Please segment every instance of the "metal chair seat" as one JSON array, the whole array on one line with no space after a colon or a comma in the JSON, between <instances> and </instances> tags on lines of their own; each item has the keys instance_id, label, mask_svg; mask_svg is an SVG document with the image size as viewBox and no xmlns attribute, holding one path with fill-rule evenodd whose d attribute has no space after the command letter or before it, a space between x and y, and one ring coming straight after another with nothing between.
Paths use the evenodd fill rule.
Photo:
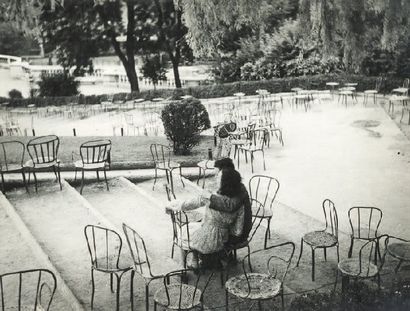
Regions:
<instances>
[{"instance_id":1,"label":"metal chair seat","mask_svg":"<svg viewBox=\"0 0 410 311\"><path fill-rule=\"evenodd\" d=\"M1 167L0 168L0 172L6 172L8 173L21 171L23 168L24 167L20 164L8 164L7 166Z\"/></svg>"},{"instance_id":2,"label":"metal chair seat","mask_svg":"<svg viewBox=\"0 0 410 311\"><path fill-rule=\"evenodd\" d=\"M169 295L169 305L165 288L161 288L154 294L154 299L158 304L163 306L167 306L167 309L178 310L188 310L200 305L201 303L201 297L202 293L200 289L196 289L194 286L187 284L172 284L167 286L168 291ZM181 303L179 302L181 298Z\"/></svg>"},{"instance_id":3,"label":"metal chair seat","mask_svg":"<svg viewBox=\"0 0 410 311\"><path fill-rule=\"evenodd\" d=\"M267 274L255 273L248 273L250 274L233 277L228 280L225 285L226 290L231 294L237 297L242 299L259 300L264 300L271 299L277 296L280 292L282 283L278 280ZM249 292L248 281L249 282L250 290Z\"/></svg>"},{"instance_id":4,"label":"metal chair seat","mask_svg":"<svg viewBox=\"0 0 410 311\"><path fill-rule=\"evenodd\" d=\"M308 244L314 247L329 247L333 246L337 244L338 240L336 236L324 231L314 231L308 233L303 236L303 240Z\"/></svg>"},{"instance_id":5,"label":"metal chair seat","mask_svg":"<svg viewBox=\"0 0 410 311\"><path fill-rule=\"evenodd\" d=\"M392 90L392 92L397 93L401 93L405 94L407 93L409 89L408 88L404 88L402 87L400 88L396 88Z\"/></svg>"},{"instance_id":6,"label":"metal chair seat","mask_svg":"<svg viewBox=\"0 0 410 311\"><path fill-rule=\"evenodd\" d=\"M365 278L369 278L374 277L378 274L379 270L379 269L375 264L371 263L365 263L369 265L366 267L361 267L361 270L359 264L361 259L357 258L348 258L350 259L346 259L339 262L338 267L342 274L353 277Z\"/></svg>"},{"instance_id":7,"label":"metal chair seat","mask_svg":"<svg viewBox=\"0 0 410 311\"><path fill-rule=\"evenodd\" d=\"M388 244L387 249L388 252L394 257L398 259L406 261L410 261L410 243L402 242L403 243L398 242L396 243L394 243Z\"/></svg>"},{"instance_id":8,"label":"metal chair seat","mask_svg":"<svg viewBox=\"0 0 410 311\"><path fill-rule=\"evenodd\" d=\"M86 170L93 170L107 168L110 166L108 165L110 164L101 162L99 163L83 163L83 161L81 160L77 160L79 161L74 162L75 167L78 168Z\"/></svg>"},{"instance_id":9,"label":"metal chair seat","mask_svg":"<svg viewBox=\"0 0 410 311\"><path fill-rule=\"evenodd\" d=\"M33 160L29 160L25 163L24 167L31 168L41 169L42 168L49 168L53 166L57 166L60 164L60 160L59 159L53 160L50 163L48 157L45 157L44 159L44 163L33 163Z\"/></svg>"}]
</instances>

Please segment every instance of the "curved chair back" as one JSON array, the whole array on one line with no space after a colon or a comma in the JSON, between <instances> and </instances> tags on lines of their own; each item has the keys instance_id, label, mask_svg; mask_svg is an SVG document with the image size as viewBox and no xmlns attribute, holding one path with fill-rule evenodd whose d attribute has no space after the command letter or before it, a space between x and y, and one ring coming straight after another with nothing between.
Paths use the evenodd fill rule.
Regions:
<instances>
[{"instance_id":1,"label":"curved chair back","mask_svg":"<svg viewBox=\"0 0 410 311\"><path fill-rule=\"evenodd\" d=\"M279 181L275 178L269 176L263 175L254 175L249 181L249 190L250 198L256 200L262 204L265 208L269 208L272 210L274 200L275 200L278 191L280 187Z\"/></svg>"},{"instance_id":2,"label":"curved chair back","mask_svg":"<svg viewBox=\"0 0 410 311\"><path fill-rule=\"evenodd\" d=\"M267 129L263 128L264 129L255 129L250 132L251 144L255 150L262 150L266 144L269 133Z\"/></svg>"},{"instance_id":3,"label":"curved chair back","mask_svg":"<svg viewBox=\"0 0 410 311\"><path fill-rule=\"evenodd\" d=\"M280 244L271 246L264 249L257 250L252 252L244 257L242 262L243 268L245 275L250 272L257 272L264 273L268 274L282 283L286 277L288 271L295 251L295 244L292 242L286 242ZM250 258L255 257L259 258L257 262L251 262ZM246 262L248 265L247 267Z\"/></svg>"},{"instance_id":4,"label":"curved chair back","mask_svg":"<svg viewBox=\"0 0 410 311\"><path fill-rule=\"evenodd\" d=\"M329 199L325 199L322 204L326 225L325 231L326 231L337 237L338 237L338 217L336 209L334 203Z\"/></svg>"},{"instance_id":5,"label":"curved chair back","mask_svg":"<svg viewBox=\"0 0 410 311\"><path fill-rule=\"evenodd\" d=\"M16 157L15 153L17 152L17 156L20 164L23 166L24 159L25 153L25 146L22 142L18 141L3 141L5 142L0 142L0 171L8 171L9 169L9 165L15 161L11 161L9 160L14 160Z\"/></svg>"},{"instance_id":6,"label":"curved chair back","mask_svg":"<svg viewBox=\"0 0 410 311\"><path fill-rule=\"evenodd\" d=\"M123 230L126 237L127 242L133 262L134 270L143 276L147 276L152 277L153 275L151 269L150 263L146 249L145 243L142 237L133 229L129 226L123 223Z\"/></svg>"},{"instance_id":7,"label":"curved chair back","mask_svg":"<svg viewBox=\"0 0 410 311\"><path fill-rule=\"evenodd\" d=\"M179 247L181 248L185 246L187 248L189 248L190 244L190 240L189 225L188 217L184 211L171 211L170 214L172 223L173 231L173 243Z\"/></svg>"},{"instance_id":8,"label":"curved chair back","mask_svg":"<svg viewBox=\"0 0 410 311\"><path fill-rule=\"evenodd\" d=\"M96 140L90 141L83 143L80 147L80 153L83 164L87 164L110 163L111 151L111 140L105 139L100 140Z\"/></svg>"},{"instance_id":9,"label":"curved chair back","mask_svg":"<svg viewBox=\"0 0 410 311\"><path fill-rule=\"evenodd\" d=\"M377 232L382 219L383 215L382 211L378 208L374 207L351 207L348 212L348 216L350 224L352 231L352 237L355 238L368 240L377 238Z\"/></svg>"},{"instance_id":10,"label":"curved chair back","mask_svg":"<svg viewBox=\"0 0 410 311\"><path fill-rule=\"evenodd\" d=\"M105 270L115 268L119 268L119 261L121 253L122 247L122 241L121 237L118 233L113 230L99 226L95 225L88 225L84 227L84 232L86 239L91 261L92 266L97 269Z\"/></svg>"},{"instance_id":11,"label":"curved chair back","mask_svg":"<svg viewBox=\"0 0 410 311\"><path fill-rule=\"evenodd\" d=\"M56 162L58 154L59 146L59 138L55 135L49 135L47 136L43 136L32 139L27 143L27 149L30 156L32 160L34 166L41 164L51 164Z\"/></svg>"},{"instance_id":12,"label":"curved chair back","mask_svg":"<svg viewBox=\"0 0 410 311\"><path fill-rule=\"evenodd\" d=\"M49 270L43 269L33 269L7 273L0 275L0 286L1 302L0 300L1 311L12 310L30 310L35 311L40 310L40 306L46 311L50 309L50 306L57 287L57 281L54 273ZM49 293L44 294L44 288L48 287Z\"/></svg>"},{"instance_id":13,"label":"curved chair back","mask_svg":"<svg viewBox=\"0 0 410 311\"><path fill-rule=\"evenodd\" d=\"M171 153L171 148L168 146L163 145L159 144L151 144L150 147L151 154L154 162L155 162L155 165L164 165L165 167L169 165L170 161Z\"/></svg>"},{"instance_id":14,"label":"curved chair back","mask_svg":"<svg viewBox=\"0 0 410 311\"><path fill-rule=\"evenodd\" d=\"M403 83L403 88L409 88L410 86L410 79L408 78L406 78Z\"/></svg>"}]
</instances>

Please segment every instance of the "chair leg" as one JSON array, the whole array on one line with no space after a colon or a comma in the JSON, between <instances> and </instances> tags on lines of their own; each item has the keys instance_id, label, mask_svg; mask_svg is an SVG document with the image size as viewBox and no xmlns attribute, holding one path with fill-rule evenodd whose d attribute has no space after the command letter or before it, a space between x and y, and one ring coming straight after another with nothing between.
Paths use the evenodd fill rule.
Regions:
<instances>
[{"instance_id":1,"label":"chair leg","mask_svg":"<svg viewBox=\"0 0 410 311\"><path fill-rule=\"evenodd\" d=\"M58 175L57 177L56 167L55 166L51 167L53 168L54 176L55 174L56 181L58 181Z\"/></svg>"},{"instance_id":2,"label":"chair leg","mask_svg":"<svg viewBox=\"0 0 410 311\"><path fill-rule=\"evenodd\" d=\"M250 152L250 156L251 166L251 170L253 174L254 172L253 163L254 157L253 152Z\"/></svg>"},{"instance_id":3,"label":"chair leg","mask_svg":"<svg viewBox=\"0 0 410 311\"><path fill-rule=\"evenodd\" d=\"M118 277L115 273L115 275L117 279L116 302L116 311L119 311L120 309L120 288L121 278L123 274L122 274L119 276Z\"/></svg>"},{"instance_id":4,"label":"chair leg","mask_svg":"<svg viewBox=\"0 0 410 311\"><path fill-rule=\"evenodd\" d=\"M229 294L227 290L225 290L225 301L226 311L229 311Z\"/></svg>"},{"instance_id":5,"label":"chair leg","mask_svg":"<svg viewBox=\"0 0 410 311\"><path fill-rule=\"evenodd\" d=\"M91 301L91 309L93 309L94 298L95 290L94 272L93 268L92 270L91 268L91 278L92 286Z\"/></svg>"},{"instance_id":6,"label":"chair leg","mask_svg":"<svg viewBox=\"0 0 410 311\"><path fill-rule=\"evenodd\" d=\"M81 186L80 193L81 195L83 190L84 184L84 170L82 170L82 177Z\"/></svg>"},{"instance_id":7,"label":"chair leg","mask_svg":"<svg viewBox=\"0 0 410 311\"><path fill-rule=\"evenodd\" d=\"M312 247L312 281L315 281L315 248Z\"/></svg>"},{"instance_id":8,"label":"chair leg","mask_svg":"<svg viewBox=\"0 0 410 311\"><path fill-rule=\"evenodd\" d=\"M109 191L109 187L107 178L106 174L106 170L104 166L104 171L103 169L105 181L106 183L107 191Z\"/></svg>"},{"instance_id":9,"label":"chair leg","mask_svg":"<svg viewBox=\"0 0 410 311\"><path fill-rule=\"evenodd\" d=\"M352 256L353 249L354 243L354 239L352 236L351 241L350 247L348 253L348 258L351 258Z\"/></svg>"},{"instance_id":10,"label":"chair leg","mask_svg":"<svg viewBox=\"0 0 410 311\"><path fill-rule=\"evenodd\" d=\"M174 188L173 181L172 171L170 171L169 174L170 181L171 187L171 191L173 195L174 199L176 199Z\"/></svg>"},{"instance_id":11,"label":"chair leg","mask_svg":"<svg viewBox=\"0 0 410 311\"><path fill-rule=\"evenodd\" d=\"M324 258L326 262L327 260L327 254L326 247L323 248L324 254Z\"/></svg>"},{"instance_id":12,"label":"chair leg","mask_svg":"<svg viewBox=\"0 0 410 311\"><path fill-rule=\"evenodd\" d=\"M340 259L339 254L339 245L338 244L336 245L337 251L337 261L339 264Z\"/></svg>"},{"instance_id":13,"label":"chair leg","mask_svg":"<svg viewBox=\"0 0 410 311\"><path fill-rule=\"evenodd\" d=\"M2 185L2 192L5 193L5 184L4 175L5 174L1 173Z\"/></svg>"},{"instance_id":14,"label":"chair leg","mask_svg":"<svg viewBox=\"0 0 410 311\"><path fill-rule=\"evenodd\" d=\"M35 172L33 170L33 174L35 182L35 186L36 194L38 192L37 179Z\"/></svg>"},{"instance_id":15,"label":"chair leg","mask_svg":"<svg viewBox=\"0 0 410 311\"><path fill-rule=\"evenodd\" d=\"M112 293L114 293L113 278L113 273L110 273L110 289Z\"/></svg>"},{"instance_id":16,"label":"chair leg","mask_svg":"<svg viewBox=\"0 0 410 311\"><path fill-rule=\"evenodd\" d=\"M199 183L201 176L201 169L199 166L199 172L197 180L197 185L199 185Z\"/></svg>"},{"instance_id":17,"label":"chair leg","mask_svg":"<svg viewBox=\"0 0 410 311\"><path fill-rule=\"evenodd\" d=\"M282 288L281 293L281 304L282 310L285 310L284 297L284 292Z\"/></svg>"},{"instance_id":18,"label":"chair leg","mask_svg":"<svg viewBox=\"0 0 410 311\"><path fill-rule=\"evenodd\" d=\"M77 179L77 167L75 170L75 177L74 181L78 180Z\"/></svg>"},{"instance_id":19,"label":"chair leg","mask_svg":"<svg viewBox=\"0 0 410 311\"><path fill-rule=\"evenodd\" d=\"M264 150L262 149L263 160L264 170L266 170L266 167L264 154Z\"/></svg>"},{"instance_id":20,"label":"chair leg","mask_svg":"<svg viewBox=\"0 0 410 311\"><path fill-rule=\"evenodd\" d=\"M173 258L174 254L174 247L175 245L173 241L171 251L171 258Z\"/></svg>"},{"instance_id":21,"label":"chair leg","mask_svg":"<svg viewBox=\"0 0 410 311\"><path fill-rule=\"evenodd\" d=\"M145 291L146 307L146 311L149 311L149 286L147 283L145 286Z\"/></svg>"},{"instance_id":22,"label":"chair leg","mask_svg":"<svg viewBox=\"0 0 410 311\"><path fill-rule=\"evenodd\" d=\"M205 177L206 170L204 170L203 179L202 188L204 189L205 185L206 177L205 179L206 175Z\"/></svg>"},{"instance_id":23,"label":"chair leg","mask_svg":"<svg viewBox=\"0 0 410 311\"><path fill-rule=\"evenodd\" d=\"M302 237L301 241L301 245L299 257L297 262L296 267L298 267L300 262L301 256L302 258L303 248L304 241Z\"/></svg>"},{"instance_id":24,"label":"chair leg","mask_svg":"<svg viewBox=\"0 0 410 311\"><path fill-rule=\"evenodd\" d=\"M28 186L26 180L25 174L23 170L22 172L22 176L24 185L27 193L29 193Z\"/></svg>"},{"instance_id":25,"label":"chair leg","mask_svg":"<svg viewBox=\"0 0 410 311\"><path fill-rule=\"evenodd\" d=\"M100 180L99 176L99 172L100 171L96 170L97 179L98 183Z\"/></svg>"},{"instance_id":26,"label":"chair leg","mask_svg":"<svg viewBox=\"0 0 410 311\"><path fill-rule=\"evenodd\" d=\"M131 270L130 289L130 299L131 307L131 311L134 311L134 300L133 287L135 271L133 270Z\"/></svg>"},{"instance_id":27,"label":"chair leg","mask_svg":"<svg viewBox=\"0 0 410 311\"><path fill-rule=\"evenodd\" d=\"M62 191L61 176L60 171L60 167L58 167L60 166L56 167L58 178L59 185L60 187L60 191Z\"/></svg>"},{"instance_id":28,"label":"chair leg","mask_svg":"<svg viewBox=\"0 0 410 311\"><path fill-rule=\"evenodd\" d=\"M403 261L401 259L397 265L394 270L396 274L397 274L397 273L400 268Z\"/></svg>"},{"instance_id":29,"label":"chair leg","mask_svg":"<svg viewBox=\"0 0 410 311\"><path fill-rule=\"evenodd\" d=\"M157 168L155 168L155 171L154 182L152 190L154 190L154 188L156 183L157 177Z\"/></svg>"},{"instance_id":30,"label":"chair leg","mask_svg":"<svg viewBox=\"0 0 410 311\"><path fill-rule=\"evenodd\" d=\"M185 185L182 178L182 167L179 167L180 179L183 186L184 188L185 186ZM204 178L205 176L205 171L204 173Z\"/></svg>"}]
</instances>

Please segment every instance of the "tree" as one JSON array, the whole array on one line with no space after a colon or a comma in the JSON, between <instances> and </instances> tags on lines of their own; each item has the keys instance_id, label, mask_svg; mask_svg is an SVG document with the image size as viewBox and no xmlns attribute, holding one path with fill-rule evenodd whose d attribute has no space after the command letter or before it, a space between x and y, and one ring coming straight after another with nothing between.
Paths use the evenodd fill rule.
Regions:
<instances>
[{"instance_id":1,"label":"tree","mask_svg":"<svg viewBox=\"0 0 410 311\"><path fill-rule=\"evenodd\" d=\"M34 40L27 36L10 22L0 22L0 54L15 55L19 56L22 55L27 55L31 53L31 50L36 48L36 44Z\"/></svg>"},{"instance_id":2,"label":"tree","mask_svg":"<svg viewBox=\"0 0 410 311\"><path fill-rule=\"evenodd\" d=\"M144 56L143 61L143 65L141 69L143 76L151 80L154 86L154 90L159 81L167 80L166 79L166 68L164 63L161 58L159 54L155 54L153 55L148 55Z\"/></svg>"}]
</instances>

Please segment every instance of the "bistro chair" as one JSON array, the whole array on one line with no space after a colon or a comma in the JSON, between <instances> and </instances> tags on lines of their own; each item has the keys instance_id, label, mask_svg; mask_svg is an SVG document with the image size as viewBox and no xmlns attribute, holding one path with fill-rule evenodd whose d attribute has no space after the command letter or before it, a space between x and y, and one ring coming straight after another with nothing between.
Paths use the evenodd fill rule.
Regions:
<instances>
[{"instance_id":1,"label":"bistro chair","mask_svg":"<svg viewBox=\"0 0 410 311\"><path fill-rule=\"evenodd\" d=\"M144 280L145 284L145 294L146 310L149 311L149 287L152 281L163 278L166 274L170 272L181 268L177 263L171 260L164 262L162 259L162 265L154 268L156 268L154 273L148 256L146 246L144 241L142 237L133 229L129 226L123 223L123 230L126 237L127 242L132 259L133 263L131 274L131 311L135 310L134 309L133 285L135 273L139 274Z\"/></svg>"},{"instance_id":2,"label":"bistro chair","mask_svg":"<svg viewBox=\"0 0 410 311\"><path fill-rule=\"evenodd\" d=\"M120 310L120 287L121 279L126 272L131 270L133 267L120 267L119 263L121 255L122 245L122 240L120 235L113 230L95 225L88 225L84 227L84 232L91 260L91 280L92 284L91 305L91 309L93 309L94 305L95 284L94 277L94 272L96 271L110 274L110 284L111 292L114 293L113 276L116 276L116 310Z\"/></svg>"},{"instance_id":3,"label":"bistro chair","mask_svg":"<svg viewBox=\"0 0 410 311\"><path fill-rule=\"evenodd\" d=\"M385 250L384 257L388 254L393 257L399 261L395 269L396 274L399 270L403 262L410 262L410 241L408 240L397 237L392 236L388 236L385 240Z\"/></svg>"},{"instance_id":4,"label":"bistro chair","mask_svg":"<svg viewBox=\"0 0 410 311\"><path fill-rule=\"evenodd\" d=\"M375 88L376 89L369 90L365 90L364 93L364 97L363 104L366 105L368 101L369 97L373 97L373 101L375 105L377 101L377 95L380 91L385 81L385 77L378 77L376 81Z\"/></svg>"},{"instance_id":5,"label":"bistro chair","mask_svg":"<svg viewBox=\"0 0 410 311\"><path fill-rule=\"evenodd\" d=\"M257 301L260 309L262 301L272 300L278 296L281 296L282 308L284 311L284 294L283 289L284 281L288 271L295 249L295 244L291 242L287 242L252 252L245 257L242 262L243 274L229 278L225 284L226 302L226 310L229 310L229 295L236 297L242 302L249 300L253 302ZM258 258L259 265L252 264L252 266L249 265L251 256Z\"/></svg>"},{"instance_id":6,"label":"bistro chair","mask_svg":"<svg viewBox=\"0 0 410 311\"><path fill-rule=\"evenodd\" d=\"M261 152L263 157L263 167L266 171L266 167L264 153L264 147L266 143L269 132L265 129L256 129L250 132L250 141L238 147L238 170L240 165L240 158L239 153L240 151L245 153L245 160L248 164L247 156L248 152L250 154L250 158L251 166L252 173L254 173L253 160L254 162L254 153Z\"/></svg>"},{"instance_id":7,"label":"bistro chair","mask_svg":"<svg viewBox=\"0 0 410 311\"><path fill-rule=\"evenodd\" d=\"M181 164L171 161L171 147L159 144L151 144L150 149L153 160L155 164L155 176L154 180L153 191L157 180L157 170L164 170L166 174L167 182L170 183L173 196L176 198L175 195L173 183L173 178L172 174L174 169L179 169L181 184L185 187L182 177L182 173Z\"/></svg>"},{"instance_id":8,"label":"bistro chair","mask_svg":"<svg viewBox=\"0 0 410 311\"><path fill-rule=\"evenodd\" d=\"M102 139L100 140L96 140L90 141L83 143L80 147L80 152L81 160L75 162L75 181L77 178L77 171L81 169L82 175L81 188L80 193L82 194L83 189L84 185L84 171L96 171L98 182L99 180L99 171L103 171L107 189L108 191L109 189L108 183L106 175L106 170L110 169L111 155L111 141L107 139Z\"/></svg>"},{"instance_id":9,"label":"bistro chair","mask_svg":"<svg viewBox=\"0 0 410 311\"><path fill-rule=\"evenodd\" d=\"M24 166L29 174L29 182L30 180L30 173L33 173L34 178L35 182L35 188L36 192L38 191L37 182L36 172L42 171L46 171L52 169L58 181L60 186L60 190L62 190L61 178L60 173L60 161L58 158L59 143L59 138L55 135L51 135L47 136L43 136L32 139L27 143L27 149L31 160L27 161Z\"/></svg>"},{"instance_id":10,"label":"bistro chair","mask_svg":"<svg viewBox=\"0 0 410 311\"><path fill-rule=\"evenodd\" d=\"M378 265L372 259L374 255L375 259L378 246L376 240L368 240L360 249L358 257L349 258L342 260L338 263L338 268L336 274L336 279L334 289L335 291L338 281L338 276L340 272L342 279L342 293L346 292L349 284L349 279L354 279L355 281L367 279L372 278L377 278L378 289L380 289L380 272L382 268L383 262Z\"/></svg>"},{"instance_id":11,"label":"bistro chair","mask_svg":"<svg viewBox=\"0 0 410 311\"><path fill-rule=\"evenodd\" d=\"M281 116L282 112L279 110L274 110L270 112L270 113L266 118L265 123L259 128L266 129L270 135L267 135L267 142L268 148L270 145L270 137L274 135L282 145L283 147L284 145L283 137L282 133L282 129L280 125Z\"/></svg>"},{"instance_id":12,"label":"bistro chair","mask_svg":"<svg viewBox=\"0 0 410 311\"><path fill-rule=\"evenodd\" d=\"M5 184L4 175L8 173L21 173L26 190L28 193L28 189L25 176L24 167L25 146L22 142L18 141L6 141L4 142L0 142L0 172L2 184L2 192L5 193ZM20 158L18 163L11 163L12 155L16 151Z\"/></svg>"},{"instance_id":13,"label":"bistro chair","mask_svg":"<svg viewBox=\"0 0 410 311\"><path fill-rule=\"evenodd\" d=\"M378 208L374 207L353 207L349 209L348 214L349 222L352 230L350 235L351 241L349 250L348 257L351 258L354 246L354 240L372 241L376 241L375 257L375 261L377 264L377 256L381 258L378 241L380 237L378 234L378 229L382 219L383 215L382 211Z\"/></svg>"},{"instance_id":14,"label":"bistro chair","mask_svg":"<svg viewBox=\"0 0 410 311\"><path fill-rule=\"evenodd\" d=\"M240 147L248 144L251 143L251 134L255 129L257 124L254 122L250 122L244 127L238 127L236 131L229 133L229 136L231 144L234 148L234 154L233 158L237 158L236 157L238 153L238 160L239 158L239 154L238 152Z\"/></svg>"},{"instance_id":15,"label":"bistro chair","mask_svg":"<svg viewBox=\"0 0 410 311\"><path fill-rule=\"evenodd\" d=\"M33 269L7 273L0 275L0 289L1 299L0 301L1 311L12 310L49 311L57 286L57 281L54 273L46 269ZM44 292L46 288L48 292Z\"/></svg>"},{"instance_id":16,"label":"bistro chair","mask_svg":"<svg viewBox=\"0 0 410 311\"><path fill-rule=\"evenodd\" d=\"M214 165L216 160L229 157L232 145L228 137L231 132L235 131L236 127L236 123L232 122L233 123L228 123L224 125L224 128L220 129L218 134L220 139L216 147L213 151L209 150L211 152L208 156L208 160L203 160L196 164L198 165L199 171L197 182L198 185L201 178L201 176L203 180L202 184L202 188L205 188L205 183L206 171L215 169Z\"/></svg>"},{"instance_id":17,"label":"bistro chair","mask_svg":"<svg viewBox=\"0 0 410 311\"><path fill-rule=\"evenodd\" d=\"M280 186L279 181L275 178L269 176L261 175L254 175L249 181L249 191L251 200L252 208L252 216L261 220L266 219L267 225L265 233L264 246L266 249L268 236L270 239L270 223L273 216L273 204Z\"/></svg>"},{"instance_id":18,"label":"bistro chair","mask_svg":"<svg viewBox=\"0 0 410 311\"><path fill-rule=\"evenodd\" d=\"M398 94L403 96L407 96L410 86L410 80L409 78L405 78L407 79L404 79L402 87L396 88L392 90L392 93Z\"/></svg>"},{"instance_id":19,"label":"bistro chair","mask_svg":"<svg viewBox=\"0 0 410 311\"><path fill-rule=\"evenodd\" d=\"M209 283L213 276L213 273L210 274L205 283L202 290L198 287L202 276L200 272L198 272L193 269L183 269L170 272L163 277L163 286L154 294L154 310L157 310L158 305L163 307L167 310L189 310L197 308L204 310L203 296ZM196 279L193 285L182 282L182 281L190 271L197 273ZM179 282L170 282L170 280L174 280L177 275L180 280Z\"/></svg>"},{"instance_id":20,"label":"bistro chair","mask_svg":"<svg viewBox=\"0 0 410 311\"><path fill-rule=\"evenodd\" d=\"M330 199L325 199L322 204L322 206L325 218L325 227L323 230L310 232L304 235L301 240L301 246L299 258L296 266L299 266L299 263L302 256L303 248L303 244L305 243L311 247L312 255L312 281L315 281L315 249L323 249L325 261L327 257L326 249L332 247L337 247L337 257L339 263L339 254L338 231L338 218L336 209L334 204Z\"/></svg>"}]
</instances>

